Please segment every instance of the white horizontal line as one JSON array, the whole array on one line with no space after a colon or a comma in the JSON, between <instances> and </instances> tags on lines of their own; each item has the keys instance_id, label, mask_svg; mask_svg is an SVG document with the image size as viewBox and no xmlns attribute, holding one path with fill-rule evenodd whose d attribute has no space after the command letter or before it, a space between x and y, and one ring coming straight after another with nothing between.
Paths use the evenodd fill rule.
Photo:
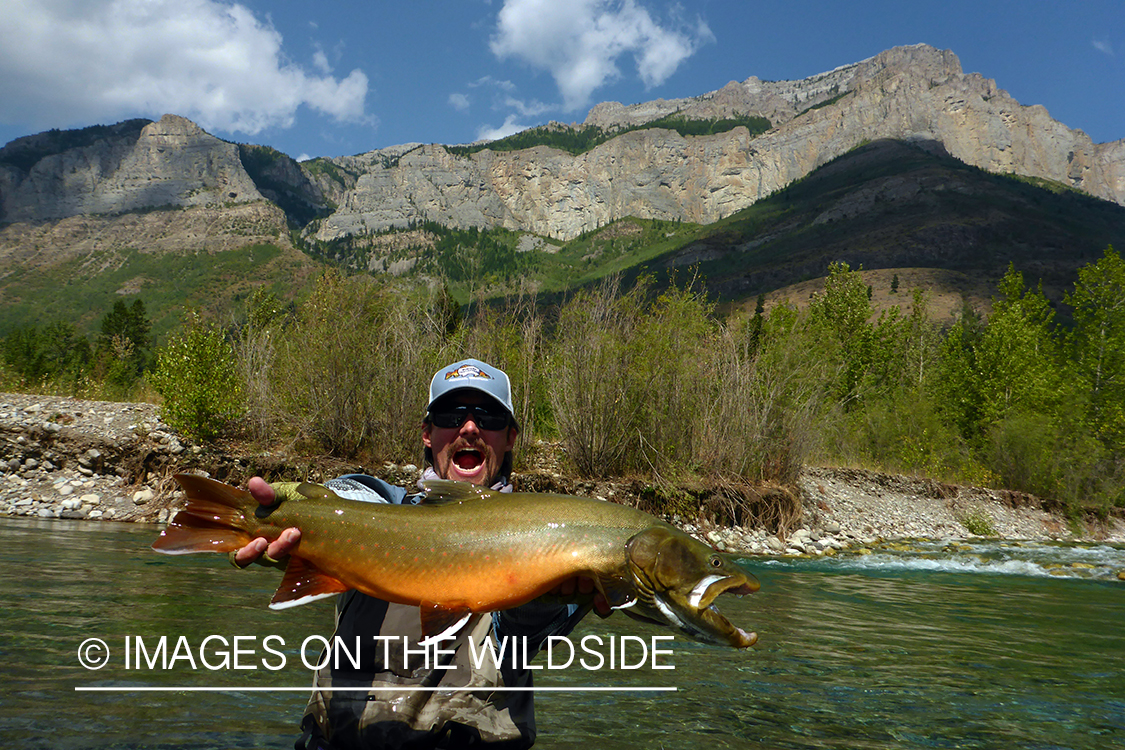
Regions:
<instances>
[{"instance_id":1,"label":"white horizontal line","mask_svg":"<svg viewBox=\"0 0 1125 750\"><path fill-rule=\"evenodd\" d=\"M188 686L166 687L141 686L133 687L88 686L77 686L73 689L77 692L274 692L365 692L396 692L678 692L678 687L643 686L639 687L618 687L596 686L574 687L551 686L533 687L513 687L481 686L447 687L399 686L350 688L277 687L206 687Z\"/></svg>"}]
</instances>

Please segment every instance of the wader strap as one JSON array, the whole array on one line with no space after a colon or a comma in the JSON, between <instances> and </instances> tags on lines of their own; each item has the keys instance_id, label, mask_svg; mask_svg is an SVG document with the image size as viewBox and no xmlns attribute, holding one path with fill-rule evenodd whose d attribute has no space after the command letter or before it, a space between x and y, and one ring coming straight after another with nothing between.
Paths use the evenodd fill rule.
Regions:
<instances>
[{"instance_id":1,"label":"wader strap","mask_svg":"<svg viewBox=\"0 0 1125 750\"><path fill-rule=\"evenodd\" d=\"M315 718L311 714L305 716L302 722L301 728L303 731L302 735L297 739L294 745L294 750L330 750L329 745L325 742Z\"/></svg>"}]
</instances>

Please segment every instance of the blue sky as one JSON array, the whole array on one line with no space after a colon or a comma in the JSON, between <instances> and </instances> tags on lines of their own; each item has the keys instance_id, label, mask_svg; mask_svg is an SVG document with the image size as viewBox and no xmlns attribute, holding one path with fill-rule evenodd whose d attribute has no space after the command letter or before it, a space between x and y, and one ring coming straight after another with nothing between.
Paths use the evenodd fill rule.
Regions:
<instances>
[{"instance_id":1,"label":"blue sky","mask_svg":"<svg viewBox=\"0 0 1125 750\"><path fill-rule=\"evenodd\" d=\"M189 117L223 139L270 145L295 157L347 155L407 142L463 143L551 121L580 122L595 102L612 100L626 103L697 95L754 75L767 80L798 79L863 59L893 46L923 42L956 52L965 71L989 76L1023 104L1044 104L1053 117L1101 142L1125 138L1125 2L1117 0L913 3L877 0L842 2L718 0L673 3L662 0L404 0L393 2L222 0L4 0L0 7L0 142L51 128L73 128L171 112Z\"/></svg>"}]
</instances>

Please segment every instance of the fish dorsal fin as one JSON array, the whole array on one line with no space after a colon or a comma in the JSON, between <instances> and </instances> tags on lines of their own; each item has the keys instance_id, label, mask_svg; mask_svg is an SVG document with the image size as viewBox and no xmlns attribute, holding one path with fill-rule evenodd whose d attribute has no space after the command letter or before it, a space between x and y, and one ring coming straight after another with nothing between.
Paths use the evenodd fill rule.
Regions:
<instances>
[{"instance_id":1,"label":"fish dorsal fin","mask_svg":"<svg viewBox=\"0 0 1125 750\"><path fill-rule=\"evenodd\" d=\"M423 480L422 487L426 494L423 504L430 505L470 502L479 498L490 497L496 492L488 488L479 487L465 482L457 482L446 480Z\"/></svg>"},{"instance_id":2,"label":"fish dorsal fin","mask_svg":"<svg viewBox=\"0 0 1125 750\"><path fill-rule=\"evenodd\" d=\"M291 555L283 578L270 604L270 609L283 609L308 603L347 591L349 587L333 577L327 575L303 558L295 555Z\"/></svg>"},{"instance_id":3,"label":"fish dorsal fin","mask_svg":"<svg viewBox=\"0 0 1125 750\"><path fill-rule=\"evenodd\" d=\"M254 515L259 519L266 519L286 502L299 502L307 499L314 500L336 501L342 499L328 487L307 482L281 482L271 484L275 494L274 502L268 505L259 505L254 511Z\"/></svg>"},{"instance_id":4,"label":"fish dorsal fin","mask_svg":"<svg viewBox=\"0 0 1125 750\"><path fill-rule=\"evenodd\" d=\"M419 606L421 622L421 631L424 639L422 643L433 642L452 637L461 630L473 615L469 607L462 605L445 605L432 602L421 602Z\"/></svg>"},{"instance_id":5,"label":"fish dorsal fin","mask_svg":"<svg viewBox=\"0 0 1125 750\"><path fill-rule=\"evenodd\" d=\"M295 492L303 497L308 499L337 500L341 499L333 490L323 485L306 482L302 482L296 487Z\"/></svg>"}]
</instances>

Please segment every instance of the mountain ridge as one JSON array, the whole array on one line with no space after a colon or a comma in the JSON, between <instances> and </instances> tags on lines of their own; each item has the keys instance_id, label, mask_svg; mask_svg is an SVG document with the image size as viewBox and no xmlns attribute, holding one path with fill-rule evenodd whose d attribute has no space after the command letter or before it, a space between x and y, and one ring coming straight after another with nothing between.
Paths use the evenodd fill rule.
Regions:
<instances>
[{"instance_id":1,"label":"mountain ridge","mask_svg":"<svg viewBox=\"0 0 1125 750\"><path fill-rule=\"evenodd\" d=\"M269 147L229 143L177 115L22 137L0 149L0 290L11 299L16 281L51 266L84 273L113 268L121 296L151 284L151 264L139 255L204 253L213 259L243 246L270 245L303 274L316 263L300 252L355 241L350 249L388 245L383 257L357 264L356 270L399 273L416 267L409 239L376 242L383 233L433 223L456 230L498 229L523 236L511 251L522 269L530 248L557 248L618 222L636 219L715 228L666 236L699 237L693 246L673 248L656 268L697 266L714 275L712 288L727 300L790 284L823 273L825 252L800 255L801 241L763 235L761 220L738 217L763 201L785 195L809 176L875 144L901 143L950 162L923 178L886 176L882 183L863 183L855 174L833 188L822 209L801 214L808 226L780 223L767 232L824 233L824 246L839 258L881 269L916 261L965 264L976 243L987 248L988 263L965 266L992 276L1000 259L1025 253L1027 262L1046 263L1050 253L1089 253L1091 238L1120 237L1102 225L1125 226L1117 213L1125 203L1125 139L1100 145L1051 118L1043 106L1022 106L980 73L964 74L956 54L924 45L893 48L870 58L796 81L761 81L753 76L696 97L625 105L609 102L594 106L582 125L549 127L599 128L615 136L577 155L545 145L503 152L500 143L470 154L439 144L403 144L361 154L300 162ZM1039 238L1004 239L1022 224L1033 225L1037 198L996 193L982 180L962 181L954 161L988 173L1013 174L1105 201L1116 211L1081 208L1099 227L1091 235L1050 225ZM671 116L694 122L760 115L772 124L764 133L740 127L707 135L689 135L663 128L629 129ZM961 220L941 211L934 229L903 227L937 201L973 213L972 194L1004 203L1003 212ZM564 262L554 259L556 272L580 279L609 268L592 249ZM632 237L663 244L655 225ZM764 250L783 255L788 247L798 255L776 262L762 256ZM896 230L868 228L873 216L881 216ZM133 278L122 269L131 262L146 270ZM1067 261L1051 274L1061 280L1073 264ZM947 200L960 189L968 196L960 204ZM645 268L662 248L637 259ZM897 248L885 239L893 234L907 243ZM1023 222L1011 212L1029 211ZM618 237L617 252L630 240ZM328 251L318 257L340 262Z\"/></svg>"}]
</instances>

